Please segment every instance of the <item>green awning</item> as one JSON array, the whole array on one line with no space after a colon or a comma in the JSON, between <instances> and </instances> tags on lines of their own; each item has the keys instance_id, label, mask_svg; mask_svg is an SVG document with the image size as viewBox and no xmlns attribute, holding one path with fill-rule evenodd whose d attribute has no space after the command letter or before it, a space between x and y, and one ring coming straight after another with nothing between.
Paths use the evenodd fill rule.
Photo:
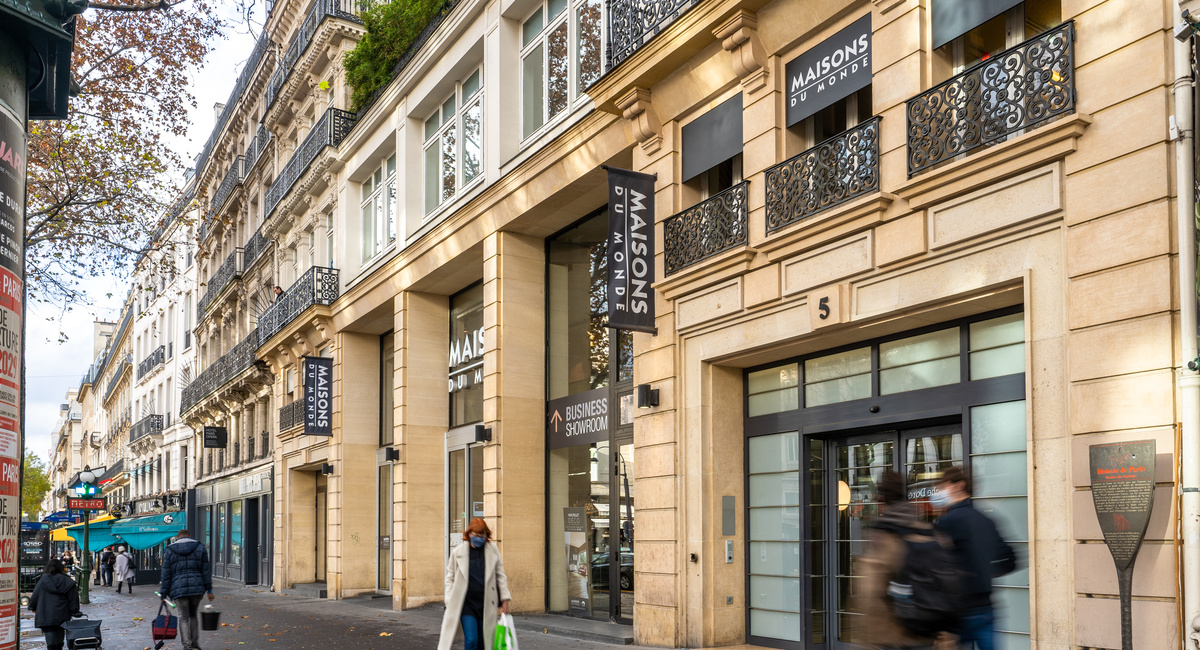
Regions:
<instances>
[{"instance_id":1,"label":"green awning","mask_svg":"<svg viewBox=\"0 0 1200 650\"><path fill-rule=\"evenodd\" d=\"M88 551L96 552L119 541L112 535L111 526L118 521L110 516L105 515L103 520L91 520L88 525ZM81 548L84 543L84 536L83 523L65 528L66 532Z\"/></svg>"},{"instance_id":2,"label":"green awning","mask_svg":"<svg viewBox=\"0 0 1200 650\"><path fill-rule=\"evenodd\" d=\"M133 549L144 549L154 547L173 537L186 528L186 513L181 511L139 517L120 520L112 526L111 531L113 535Z\"/></svg>"}]
</instances>

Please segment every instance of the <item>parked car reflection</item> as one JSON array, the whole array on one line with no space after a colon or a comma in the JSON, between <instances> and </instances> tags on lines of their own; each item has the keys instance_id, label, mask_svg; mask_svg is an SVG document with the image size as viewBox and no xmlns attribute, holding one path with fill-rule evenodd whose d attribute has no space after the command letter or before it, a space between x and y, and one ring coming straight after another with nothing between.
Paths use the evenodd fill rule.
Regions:
<instances>
[{"instance_id":1,"label":"parked car reflection","mask_svg":"<svg viewBox=\"0 0 1200 650\"><path fill-rule=\"evenodd\" d=\"M609 552L596 553L592 560L592 588L607 588L609 584ZM634 560L633 552L621 553L620 570L620 590L625 591L633 590Z\"/></svg>"}]
</instances>

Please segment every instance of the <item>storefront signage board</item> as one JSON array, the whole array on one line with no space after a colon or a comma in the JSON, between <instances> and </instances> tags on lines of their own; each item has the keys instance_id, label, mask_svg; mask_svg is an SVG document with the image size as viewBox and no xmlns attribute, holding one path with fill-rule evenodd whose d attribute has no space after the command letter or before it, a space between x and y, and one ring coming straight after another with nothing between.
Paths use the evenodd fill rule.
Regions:
<instances>
[{"instance_id":1,"label":"storefront signage board","mask_svg":"<svg viewBox=\"0 0 1200 650\"><path fill-rule=\"evenodd\" d=\"M304 391L304 435L332 436L332 358L322 357L303 357Z\"/></svg>"},{"instance_id":2,"label":"storefront signage board","mask_svg":"<svg viewBox=\"0 0 1200 650\"><path fill-rule=\"evenodd\" d=\"M866 87L872 83L872 32L871 15L867 14L853 23L786 64L787 101L786 116L789 127Z\"/></svg>"},{"instance_id":3,"label":"storefront signage board","mask_svg":"<svg viewBox=\"0 0 1200 650\"><path fill-rule=\"evenodd\" d=\"M609 389L604 387L549 401L547 405L547 445L550 450L607 441L609 437Z\"/></svg>"},{"instance_id":4,"label":"storefront signage board","mask_svg":"<svg viewBox=\"0 0 1200 650\"><path fill-rule=\"evenodd\" d=\"M654 299L652 286L655 280L654 262L655 244L655 213L654 176L617 168L607 167L609 186L609 233L607 245L608 284L607 293L609 328L656 333Z\"/></svg>"},{"instance_id":5,"label":"storefront signage board","mask_svg":"<svg viewBox=\"0 0 1200 650\"><path fill-rule=\"evenodd\" d=\"M21 513L20 494L21 457L23 445L21 438L22 364L24 283L25 194L27 145L24 122L0 107L0 649L15 648L17 644L18 558Z\"/></svg>"},{"instance_id":6,"label":"storefront signage board","mask_svg":"<svg viewBox=\"0 0 1200 650\"><path fill-rule=\"evenodd\" d=\"M226 427L205 426L203 429L203 448L217 448L224 449L227 445L228 436Z\"/></svg>"},{"instance_id":7,"label":"storefront signage board","mask_svg":"<svg viewBox=\"0 0 1200 650\"><path fill-rule=\"evenodd\" d=\"M1132 626L1131 603L1134 564L1148 525L1153 505L1156 457L1156 445L1154 440L1145 440L1095 445L1089 445L1090 474L1093 502L1100 527L1117 569L1121 615L1122 650L1132 650Z\"/></svg>"}]
</instances>

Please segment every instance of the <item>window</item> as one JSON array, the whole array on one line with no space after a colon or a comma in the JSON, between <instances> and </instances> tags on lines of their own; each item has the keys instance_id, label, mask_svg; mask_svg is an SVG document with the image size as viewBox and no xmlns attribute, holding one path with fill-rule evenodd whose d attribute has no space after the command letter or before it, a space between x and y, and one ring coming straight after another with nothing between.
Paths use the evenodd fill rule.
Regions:
<instances>
[{"instance_id":1,"label":"window","mask_svg":"<svg viewBox=\"0 0 1200 650\"><path fill-rule=\"evenodd\" d=\"M365 262L373 258L394 242L397 235L397 220L396 155L394 154L374 171L372 175L363 182L361 191L362 237L362 260ZM310 246L310 264L312 252ZM329 260L332 262L332 250Z\"/></svg>"},{"instance_id":2,"label":"window","mask_svg":"<svg viewBox=\"0 0 1200 650\"><path fill-rule=\"evenodd\" d=\"M463 188L480 176L482 169L482 120L483 98L481 69L476 69L461 83L455 83L455 89L424 123L424 142L425 214L430 214L455 196Z\"/></svg>"},{"instance_id":3,"label":"window","mask_svg":"<svg viewBox=\"0 0 1200 650\"><path fill-rule=\"evenodd\" d=\"M980 24L936 49L937 79L946 79L1009 48L1017 45L1062 23L1061 0L1025 0Z\"/></svg>"},{"instance_id":4,"label":"window","mask_svg":"<svg viewBox=\"0 0 1200 650\"><path fill-rule=\"evenodd\" d=\"M547 123L564 114L571 101L579 97L602 73L603 47L601 0L546 0L521 24L522 138L527 138Z\"/></svg>"}]
</instances>

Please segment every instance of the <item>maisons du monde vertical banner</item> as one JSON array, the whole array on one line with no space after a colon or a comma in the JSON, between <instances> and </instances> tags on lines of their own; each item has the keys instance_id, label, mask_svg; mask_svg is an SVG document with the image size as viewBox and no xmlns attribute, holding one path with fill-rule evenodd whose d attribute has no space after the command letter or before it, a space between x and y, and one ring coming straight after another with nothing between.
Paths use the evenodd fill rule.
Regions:
<instances>
[{"instance_id":1,"label":"maisons du monde vertical banner","mask_svg":"<svg viewBox=\"0 0 1200 650\"><path fill-rule=\"evenodd\" d=\"M655 176L606 166L609 183L609 233L607 245L607 276L608 327L656 334L653 288L655 243L654 190Z\"/></svg>"}]
</instances>

